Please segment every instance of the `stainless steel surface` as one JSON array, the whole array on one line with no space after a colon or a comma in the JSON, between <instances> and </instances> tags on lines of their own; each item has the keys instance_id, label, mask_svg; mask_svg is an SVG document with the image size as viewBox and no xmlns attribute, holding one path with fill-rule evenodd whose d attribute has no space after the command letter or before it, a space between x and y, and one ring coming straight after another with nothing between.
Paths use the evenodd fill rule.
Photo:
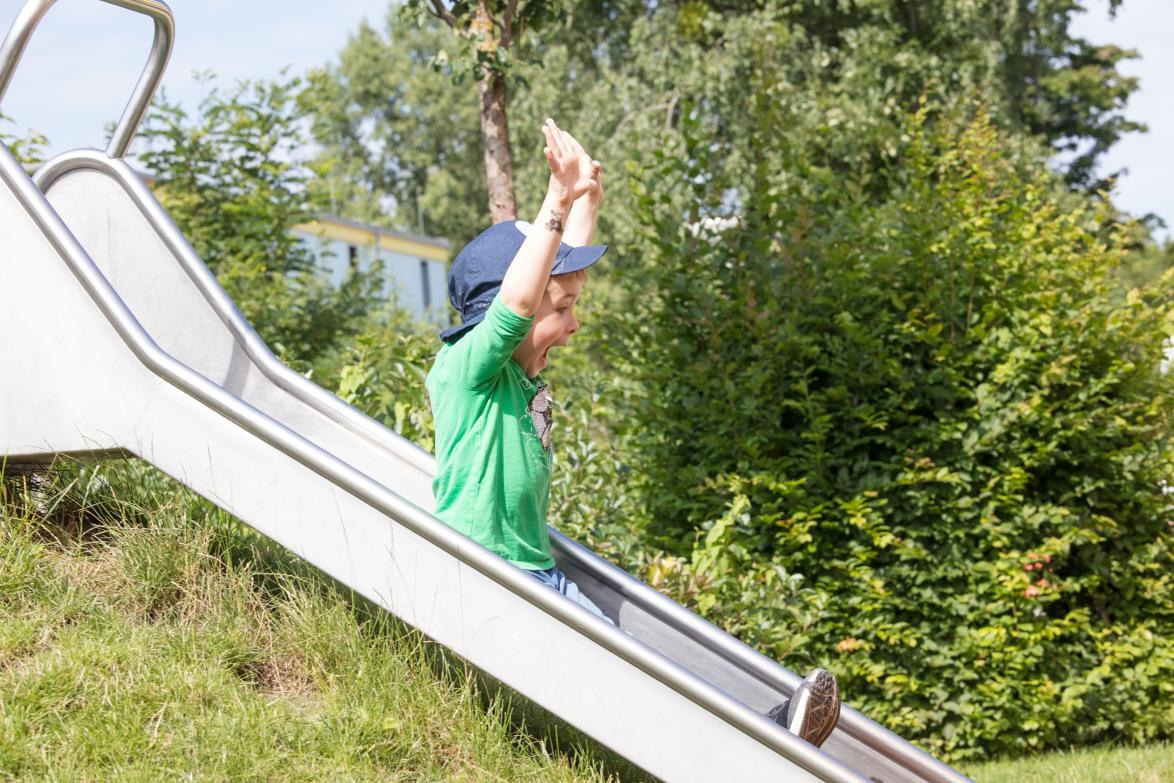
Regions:
<instances>
[{"instance_id":1,"label":"stainless steel surface","mask_svg":"<svg viewBox=\"0 0 1174 783\"><path fill-rule=\"evenodd\" d=\"M738 668L779 695L789 696L803 679L799 676L688 610L551 527L551 539L562 568L583 584L587 578L599 581L606 589L639 607L706 649L719 656L723 664ZM936 783L966 783L969 779L922 749L844 704L836 730L823 749L857 771L866 772L887 783L921 780ZM691 670L706 677L709 667L693 666ZM764 711L770 707L769 698L757 702L758 708ZM600 601L609 605L616 602L601 595ZM709 673L711 681L719 678ZM728 673L721 680L730 680Z\"/></svg>"},{"instance_id":2,"label":"stainless steel surface","mask_svg":"<svg viewBox=\"0 0 1174 783\"><path fill-rule=\"evenodd\" d=\"M111 159L96 150L78 150L58 157L40 166L34 181L48 196L59 214L66 215L71 229L147 330L164 349L206 377L311 439L330 452L345 455L346 462L373 476L397 476L393 489L423 509L432 510L431 480L435 472L433 456L392 432L281 363L247 322L143 182L124 161Z\"/></svg>"},{"instance_id":3,"label":"stainless steel surface","mask_svg":"<svg viewBox=\"0 0 1174 783\"><path fill-rule=\"evenodd\" d=\"M155 27L153 43L145 68L117 125L107 149L109 156L118 158L124 156L145 115L165 70L171 52L174 34L173 18L169 7L161 0L101 0L104 2L144 14L152 18ZM0 105L27 45L40 21L57 0L29 0L22 8L0 47Z\"/></svg>"},{"instance_id":4,"label":"stainless steel surface","mask_svg":"<svg viewBox=\"0 0 1174 783\"><path fill-rule=\"evenodd\" d=\"M74 452L86 443L102 450L122 448L149 460L365 596L416 625L472 662L666 780L863 780L859 776L633 638L594 617L434 519L425 512L174 359L151 340L79 244L5 149L0 154L0 210L6 225L6 251L0 262L6 285L0 293L0 324L7 328L32 321L50 300L61 317L45 323L43 336L51 352L30 345L3 381L0 411L0 453L55 451L58 438ZM633 701L641 706L641 718L620 717L615 710ZM526 640L545 639L540 651Z\"/></svg>"}]
</instances>

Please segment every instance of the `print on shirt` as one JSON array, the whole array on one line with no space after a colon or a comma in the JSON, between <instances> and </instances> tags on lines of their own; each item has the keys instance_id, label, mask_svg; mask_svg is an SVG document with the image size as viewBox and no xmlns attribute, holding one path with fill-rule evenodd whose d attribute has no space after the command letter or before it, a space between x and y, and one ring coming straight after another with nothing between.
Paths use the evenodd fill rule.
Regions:
<instances>
[{"instance_id":1,"label":"print on shirt","mask_svg":"<svg viewBox=\"0 0 1174 783\"><path fill-rule=\"evenodd\" d=\"M540 438L544 450L549 450L551 446L552 412L553 405L552 396L547 386L543 384L538 389L529 405L529 413L534 427Z\"/></svg>"}]
</instances>

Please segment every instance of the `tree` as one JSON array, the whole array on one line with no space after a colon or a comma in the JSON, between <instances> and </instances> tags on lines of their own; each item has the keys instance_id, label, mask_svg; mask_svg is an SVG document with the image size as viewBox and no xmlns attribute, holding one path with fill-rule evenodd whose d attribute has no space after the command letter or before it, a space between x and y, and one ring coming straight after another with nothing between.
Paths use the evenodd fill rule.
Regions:
<instances>
[{"instance_id":1,"label":"tree","mask_svg":"<svg viewBox=\"0 0 1174 783\"><path fill-rule=\"evenodd\" d=\"M312 175L303 158L306 141L296 99L300 84L297 79L272 82L240 83L228 93L220 92L210 75L204 76L210 87L193 117L161 96L145 119L140 136L143 148L137 157L154 177L157 197L245 315L282 359L304 367L349 335L374 302L376 283L373 272L352 275L340 289L334 288L305 245L292 232L293 227L308 220L320 209L307 185Z\"/></svg>"},{"instance_id":2,"label":"tree","mask_svg":"<svg viewBox=\"0 0 1174 783\"><path fill-rule=\"evenodd\" d=\"M485 179L474 90L470 81L454 86L448 74L428 67L442 49L448 33L434 24L416 26L390 13L383 34L364 23L339 54L338 62L311 72L301 102L310 116L313 136L323 148L313 164L319 175L309 185L333 213L402 230L459 240L473 237L489 220L485 199Z\"/></svg>"},{"instance_id":3,"label":"tree","mask_svg":"<svg viewBox=\"0 0 1174 783\"><path fill-rule=\"evenodd\" d=\"M548 113L582 138L616 185L632 152L672 143L684 96L705 93L700 112L725 99L709 88L716 69L730 60L727 48L749 21L793 53L792 95L810 100L876 139L869 156L883 158L893 139L879 130L934 83L961 96L981 93L1007 131L1041 138L1056 153L1071 185L1090 189L1100 185L1092 173L1098 157L1124 133L1139 127L1122 116L1122 106L1137 84L1116 71L1119 61L1130 54L1112 47L1093 47L1068 33L1077 4L1071 0L1008 4L1009 0L950 0L945 6L914 0L857 0L851 4L804 0L772 4L734 2L651 4L637 0L589 0L551 4L540 34L515 35L508 50L501 47L499 28L490 23L490 39L475 30L475 3L451 4L450 17L471 26L454 28L461 50L452 53L433 2L411 4L417 15L390 14L383 35L364 26L348 44L337 63L314 77L316 136L327 148L321 170L336 166L341 175L327 177L337 202L360 218L450 237L458 246L490 218L476 190L486 185L485 166L477 161L480 114L473 118L470 85L486 73L484 61L504 71L510 121L522 129L537 126ZM611 187L600 233L618 246L637 235L627 187ZM510 156L511 185L522 202L541 187L542 173L528 155ZM845 171L855 168L866 147L828 151Z\"/></svg>"},{"instance_id":4,"label":"tree","mask_svg":"<svg viewBox=\"0 0 1174 783\"><path fill-rule=\"evenodd\" d=\"M514 50L520 47L527 33L538 29L562 13L562 4L545 0L531 0L521 3L517 0L459 0L447 4L439 0L409 0L404 9L434 16L450 28L460 43L460 50L451 61L458 76L472 75L478 87L479 113L491 220L495 223L517 217L517 208L513 177L513 161L510 143L508 119L507 78L511 73Z\"/></svg>"},{"instance_id":5,"label":"tree","mask_svg":"<svg viewBox=\"0 0 1174 783\"><path fill-rule=\"evenodd\" d=\"M400 14L390 14L381 31L363 24L339 54L337 62L311 72L303 103L312 118L313 135L323 148L314 165L321 177L310 185L347 216L448 238L458 247L478 233L491 220L485 199L486 180L479 118L471 79L462 78L444 52L452 34L430 16L417 25ZM514 118L520 118L526 154L513 159L513 183L518 203L539 202L549 174L540 152L541 135L537 130L545 116L554 116L582 139L595 156L607 161L616 184L622 176L623 143L634 128L623 120L625 110L642 96L616 98L629 87L616 84L603 61L588 57L583 37L560 28L533 45L528 59L512 62L515 89L511 92L509 111ZM606 222L624 213L625 187L612 189ZM570 27L587 23L574 16L567 20ZM449 64L436 70L425 65L445 61ZM625 135L616 137L617 126Z\"/></svg>"},{"instance_id":6,"label":"tree","mask_svg":"<svg viewBox=\"0 0 1174 783\"><path fill-rule=\"evenodd\" d=\"M1010 127L1042 138L1061 157L1067 183L1093 192L1106 184L1094 175L1099 158L1126 133L1146 129L1122 115L1129 97L1139 86L1136 78L1124 76L1118 69L1121 62L1137 56L1136 52L1111 45L1098 46L1071 34L1072 18L1083 11L1081 0L855 0L846 3L823 0L789 0L775 6L796 26L827 46L840 50L851 47L860 34L879 29L897 33L899 44L894 53L903 58L931 56L939 61L938 74L943 84L964 90L968 83L980 82L996 113ZM715 0L703 3L695 0L684 7L715 9L723 14L772 6L759 0ZM1109 13L1115 13L1124 0L1110 0Z\"/></svg>"},{"instance_id":7,"label":"tree","mask_svg":"<svg viewBox=\"0 0 1174 783\"><path fill-rule=\"evenodd\" d=\"M631 450L647 504L647 535L666 551L649 564L648 579L793 668L829 664L869 715L936 752L959 759L1126 738L1140 742L1171 734L1164 684L1174 673L1174 646L1160 637L1174 606L1174 553L1168 531L1172 475L1171 382L1162 372L1162 347L1174 321L1174 277L1121 296L1117 274L1130 241L1106 204L1073 195L984 110L931 97L904 125L893 165L844 173L809 153L828 143L803 124L810 106L784 101L785 79L768 67L741 94L743 122L756 129L747 169L729 167L725 138L698 124L683 125L684 150L650 158L642 175L642 297L604 326L622 375L639 393L612 399L636 446ZM681 225L679 192L701 217L735 206L737 220ZM1132 683L1128 697L1118 696L1118 675Z\"/></svg>"}]
</instances>

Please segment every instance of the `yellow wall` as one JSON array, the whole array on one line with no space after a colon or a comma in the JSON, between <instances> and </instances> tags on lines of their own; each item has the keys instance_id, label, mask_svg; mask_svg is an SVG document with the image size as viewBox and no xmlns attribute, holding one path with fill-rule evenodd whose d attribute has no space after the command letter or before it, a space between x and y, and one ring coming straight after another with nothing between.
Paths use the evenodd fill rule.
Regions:
<instances>
[{"instance_id":1,"label":"yellow wall","mask_svg":"<svg viewBox=\"0 0 1174 783\"><path fill-rule=\"evenodd\" d=\"M374 230L326 221L317 220L296 226L294 230L357 246L370 247L375 244L376 234ZM419 258L446 262L450 256L448 248L389 234L378 233L380 249Z\"/></svg>"}]
</instances>

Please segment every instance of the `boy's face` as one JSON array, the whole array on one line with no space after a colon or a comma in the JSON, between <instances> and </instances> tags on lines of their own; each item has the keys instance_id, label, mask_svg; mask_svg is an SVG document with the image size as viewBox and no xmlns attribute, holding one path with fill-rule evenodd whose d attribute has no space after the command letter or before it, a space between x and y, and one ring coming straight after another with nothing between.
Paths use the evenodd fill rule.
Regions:
<instances>
[{"instance_id":1,"label":"boy's face","mask_svg":"<svg viewBox=\"0 0 1174 783\"><path fill-rule=\"evenodd\" d=\"M548 353L552 347L569 345L570 338L580 327L574 313L574 306L580 295L586 281L586 274L565 277L550 277L542 302L536 313L532 328L513 354L513 358L522 368L528 377L533 378L548 365Z\"/></svg>"}]
</instances>

